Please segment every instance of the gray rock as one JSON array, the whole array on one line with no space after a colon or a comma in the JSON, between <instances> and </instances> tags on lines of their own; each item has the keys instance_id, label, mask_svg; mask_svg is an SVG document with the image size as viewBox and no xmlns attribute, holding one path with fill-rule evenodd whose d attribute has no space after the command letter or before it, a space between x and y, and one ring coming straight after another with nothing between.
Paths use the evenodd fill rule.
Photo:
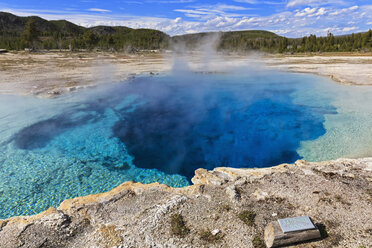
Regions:
<instances>
[{"instance_id":1,"label":"gray rock","mask_svg":"<svg viewBox=\"0 0 372 248\"><path fill-rule=\"evenodd\" d=\"M230 200L230 201L235 202L240 200L241 198L241 196L237 189L235 185L231 185L227 187L226 187L225 191L228 196Z\"/></svg>"}]
</instances>

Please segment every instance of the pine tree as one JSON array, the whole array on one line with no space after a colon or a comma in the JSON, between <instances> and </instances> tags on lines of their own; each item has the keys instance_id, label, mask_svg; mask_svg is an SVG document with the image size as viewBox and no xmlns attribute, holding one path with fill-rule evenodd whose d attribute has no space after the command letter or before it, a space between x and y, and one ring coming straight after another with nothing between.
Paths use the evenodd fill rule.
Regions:
<instances>
[{"instance_id":1,"label":"pine tree","mask_svg":"<svg viewBox=\"0 0 372 248\"><path fill-rule=\"evenodd\" d=\"M31 19L28 20L26 24L25 30L22 36L23 43L33 50L36 46L38 41L39 41L39 36L40 34L36 26L35 20L31 18Z\"/></svg>"},{"instance_id":2,"label":"pine tree","mask_svg":"<svg viewBox=\"0 0 372 248\"><path fill-rule=\"evenodd\" d=\"M91 31L87 31L86 33L85 31L83 38L87 48L89 49L93 49L97 44L99 40L99 39L96 34L95 34Z\"/></svg>"}]
</instances>

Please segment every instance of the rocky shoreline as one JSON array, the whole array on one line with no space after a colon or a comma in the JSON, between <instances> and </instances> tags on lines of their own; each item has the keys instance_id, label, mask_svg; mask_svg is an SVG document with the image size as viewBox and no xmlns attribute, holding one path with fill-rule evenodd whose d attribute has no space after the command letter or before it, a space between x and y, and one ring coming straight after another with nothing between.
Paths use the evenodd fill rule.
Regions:
<instances>
[{"instance_id":1,"label":"rocky shoreline","mask_svg":"<svg viewBox=\"0 0 372 248\"><path fill-rule=\"evenodd\" d=\"M314 242L298 245L293 247L368 247L372 242L372 157L358 160L346 159L316 163L298 161L294 164L285 164L270 168L258 169L245 169L217 168L212 171L201 169L196 171L192 186L177 189L156 183L148 185L130 182L126 182L109 192L66 200L56 209L52 208L35 216L23 217L15 217L0 221L0 247L170 247L264 247L262 241L263 230L268 223L279 218L307 215L313 218L322 231L323 239Z\"/></svg>"}]
</instances>

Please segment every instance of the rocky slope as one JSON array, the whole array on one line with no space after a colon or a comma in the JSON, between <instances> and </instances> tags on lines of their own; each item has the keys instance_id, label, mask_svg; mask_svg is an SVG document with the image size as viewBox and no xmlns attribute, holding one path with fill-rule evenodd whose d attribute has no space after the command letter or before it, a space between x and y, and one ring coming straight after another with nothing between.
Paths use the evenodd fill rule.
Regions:
<instances>
[{"instance_id":1,"label":"rocky slope","mask_svg":"<svg viewBox=\"0 0 372 248\"><path fill-rule=\"evenodd\" d=\"M372 243L372 158L352 160L344 159L319 163L310 163L298 160L294 165L284 164L276 167L263 169L245 169L217 168L212 171L198 169L193 180L194 185L186 188L176 189L158 184L145 185L137 183L127 182L109 192L64 201L58 209L52 208L38 215L27 217L17 217L0 221L0 247L8 248L15 247L263 247L261 240L264 227L268 223L279 218L306 215L311 216L323 232L323 240L295 246L299 247L369 247Z\"/></svg>"}]
</instances>

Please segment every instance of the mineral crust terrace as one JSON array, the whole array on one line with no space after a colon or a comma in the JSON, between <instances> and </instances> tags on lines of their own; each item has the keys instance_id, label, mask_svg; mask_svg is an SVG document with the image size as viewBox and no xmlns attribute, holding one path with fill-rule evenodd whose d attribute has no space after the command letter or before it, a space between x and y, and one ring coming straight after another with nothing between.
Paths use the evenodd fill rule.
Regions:
<instances>
[{"instance_id":1,"label":"mineral crust terrace","mask_svg":"<svg viewBox=\"0 0 372 248\"><path fill-rule=\"evenodd\" d=\"M322 231L322 239L314 242L298 245L293 247L369 247L372 241L372 157L358 160L346 159L316 163L298 161L294 164L283 164L272 168L252 169L217 168L212 171L201 169L197 170L192 181L194 185L184 188L172 188L158 183L146 185L140 183L126 182L109 192L66 200L56 209L52 208L37 215L16 217L0 221L0 247L8 248L17 247L264 247L262 243L263 230L268 223L281 218L305 215L312 217Z\"/></svg>"}]
</instances>

